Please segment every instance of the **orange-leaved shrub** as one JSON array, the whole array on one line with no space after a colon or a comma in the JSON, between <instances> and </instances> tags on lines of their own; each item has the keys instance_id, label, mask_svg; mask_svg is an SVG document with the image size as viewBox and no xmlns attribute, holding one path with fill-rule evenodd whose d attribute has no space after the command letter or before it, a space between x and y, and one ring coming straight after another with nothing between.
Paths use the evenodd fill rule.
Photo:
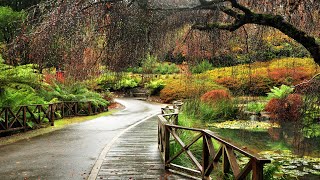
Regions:
<instances>
[{"instance_id":1,"label":"orange-leaved shrub","mask_svg":"<svg viewBox=\"0 0 320 180\"><path fill-rule=\"evenodd\" d=\"M239 91L242 86L243 88L243 83L239 80L237 78L227 77L224 77L220 78L214 81L217 83L227 88L232 92L237 92Z\"/></svg>"},{"instance_id":2,"label":"orange-leaved shrub","mask_svg":"<svg viewBox=\"0 0 320 180\"><path fill-rule=\"evenodd\" d=\"M213 90L206 93L201 96L201 101L204 102L212 104L222 101L230 100L231 96L229 92L226 90L221 89L219 90Z\"/></svg>"},{"instance_id":3,"label":"orange-leaved shrub","mask_svg":"<svg viewBox=\"0 0 320 180\"><path fill-rule=\"evenodd\" d=\"M286 97L287 98L280 99L274 98L270 100L266 106L265 110L270 113L270 117L274 120L280 122L280 123L285 122L294 122L298 121L301 117L301 109L303 105L303 100L301 95L299 94L291 94Z\"/></svg>"},{"instance_id":4,"label":"orange-leaved shrub","mask_svg":"<svg viewBox=\"0 0 320 180\"><path fill-rule=\"evenodd\" d=\"M277 84L281 85L280 84L292 85L297 84L303 81L312 77L313 73L314 72L310 72L310 70L306 68L300 67L297 67L293 68L289 68L291 69L285 68L277 68L273 69L269 72L269 76L272 81L273 81L275 85Z\"/></svg>"}]
</instances>

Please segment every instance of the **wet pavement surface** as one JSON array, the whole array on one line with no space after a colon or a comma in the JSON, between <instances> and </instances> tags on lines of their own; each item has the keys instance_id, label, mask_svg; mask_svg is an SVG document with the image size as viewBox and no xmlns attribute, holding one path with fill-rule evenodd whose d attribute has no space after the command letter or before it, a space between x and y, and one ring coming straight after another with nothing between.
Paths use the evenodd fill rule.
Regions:
<instances>
[{"instance_id":1,"label":"wet pavement surface","mask_svg":"<svg viewBox=\"0 0 320 180\"><path fill-rule=\"evenodd\" d=\"M8 145L0 147L1 156L0 157L0 180L33 179L61 179L65 180L70 179L87 179L92 168L102 149L118 134L131 125L145 118L160 113L160 108L164 105L155 104L132 99L116 99L127 108L112 115L77 124L71 125L65 128L51 133L26 140L21 141Z\"/></svg>"}]
</instances>

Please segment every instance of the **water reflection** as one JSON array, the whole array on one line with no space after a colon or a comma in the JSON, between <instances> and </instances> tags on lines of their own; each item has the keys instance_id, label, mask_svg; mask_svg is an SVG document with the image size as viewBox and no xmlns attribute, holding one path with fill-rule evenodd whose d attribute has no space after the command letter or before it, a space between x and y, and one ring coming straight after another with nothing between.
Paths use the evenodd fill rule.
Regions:
<instances>
[{"instance_id":1,"label":"water reflection","mask_svg":"<svg viewBox=\"0 0 320 180\"><path fill-rule=\"evenodd\" d=\"M211 127L210 130L214 131L227 140L243 148L247 148L268 158L274 161L282 163L282 171L289 180L295 176L300 178L297 179L319 179L320 175L320 136L306 137L306 134L300 129L304 129L300 126L296 126L291 124L282 124L282 128L271 128L263 130L234 129L226 128L219 128Z\"/></svg>"}]
</instances>

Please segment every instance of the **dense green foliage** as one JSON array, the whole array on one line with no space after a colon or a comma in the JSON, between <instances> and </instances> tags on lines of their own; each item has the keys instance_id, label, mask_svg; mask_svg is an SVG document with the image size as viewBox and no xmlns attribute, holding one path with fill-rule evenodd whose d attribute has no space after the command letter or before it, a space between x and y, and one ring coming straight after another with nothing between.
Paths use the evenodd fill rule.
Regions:
<instances>
[{"instance_id":1,"label":"dense green foliage","mask_svg":"<svg viewBox=\"0 0 320 180\"><path fill-rule=\"evenodd\" d=\"M154 95L159 95L160 91L165 87L165 83L164 80L160 79L156 79L158 80L153 80L148 83L145 84L145 87L150 90L151 93L149 94Z\"/></svg>"},{"instance_id":2,"label":"dense green foliage","mask_svg":"<svg viewBox=\"0 0 320 180\"><path fill-rule=\"evenodd\" d=\"M16 31L20 28L21 28L22 21L25 19L25 14L23 11L19 12L14 11L9 7L1 7L0 5L0 42L10 43L15 36L17 32Z\"/></svg>"},{"instance_id":3,"label":"dense green foliage","mask_svg":"<svg viewBox=\"0 0 320 180\"><path fill-rule=\"evenodd\" d=\"M34 5L35 5L41 1L42 0L0 0L0 6L9 6L15 10L18 11L29 8L30 7Z\"/></svg>"},{"instance_id":4,"label":"dense green foliage","mask_svg":"<svg viewBox=\"0 0 320 180\"><path fill-rule=\"evenodd\" d=\"M190 67L192 73L193 73L197 74L205 72L212 69L213 67L213 66L208 60L204 60L199 63L195 65Z\"/></svg>"},{"instance_id":5,"label":"dense green foliage","mask_svg":"<svg viewBox=\"0 0 320 180\"><path fill-rule=\"evenodd\" d=\"M179 69L176 64L172 63L165 62L163 63L157 63L155 68L152 72L155 74L171 74L178 73L179 71Z\"/></svg>"},{"instance_id":6,"label":"dense green foliage","mask_svg":"<svg viewBox=\"0 0 320 180\"><path fill-rule=\"evenodd\" d=\"M101 105L105 106L109 103L103 99L101 95L92 91L88 90L82 83L77 83L70 85L66 85L55 83L51 84L47 84L43 82L43 77L38 71L36 65L29 65L13 66L7 65L3 63L3 59L1 57L0 62L0 107L7 106L16 107L20 105L37 104L46 104L51 102L64 101L92 101L94 105Z\"/></svg>"},{"instance_id":7,"label":"dense green foliage","mask_svg":"<svg viewBox=\"0 0 320 180\"><path fill-rule=\"evenodd\" d=\"M129 72L131 72L140 74L144 73L149 74L171 74L178 73L179 71L179 69L177 65L173 63L165 62L160 62L158 58L149 54L147 54L145 58L141 60L141 65L137 67L131 67L126 70Z\"/></svg>"},{"instance_id":8,"label":"dense green foliage","mask_svg":"<svg viewBox=\"0 0 320 180\"><path fill-rule=\"evenodd\" d=\"M114 73L106 72L95 80L99 87L98 89L99 89L102 91L119 91L117 90L125 91L139 86L140 85L141 85L142 80L141 76L137 75L134 75L130 73L126 73L118 74Z\"/></svg>"},{"instance_id":9,"label":"dense green foliage","mask_svg":"<svg viewBox=\"0 0 320 180\"><path fill-rule=\"evenodd\" d=\"M204 122L210 122L220 120L218 121L224 120L235 119L237 115L238 111L238 108L236 107L236 103L231 100L220 100L214 104L203 102L199 100L189 100L184 103L182 110L183 113L193 118L200 119Z\"/></svg>"},{"instance_id":10,"label":"dense green foliage","mask_svg":"<svg viewBox=\"0 0 320 180\"><path fill-rule=\"evenodd\" d=\"M102 98L102 96L98 93L88 90L83 83L76 83L70 86L56 83L52 85L43 86L44 90L40 90L40 94L45 97L45 99L49 101L49 102L70 101L91 101L93 105L97 106L100 105L105 106L109 103L108 102Z\"/></svg>"},{"instance_id":11,"label":"dense green foliage","mask_svg":"<svg viewBox=\"0 0 320 180\"><path fill-rule=\"evenodd\" d=\"M251 112L259 113L265 109L266 104L261 102L249 102L247 105L247 110Z\"/></svg>"},{"instance_id":12,"label":"dense green foliage","mask_svg":"<svg viewBox=\"0 0 320 180\"><path fill-rule=\"evenodd\" d=\"M29 65L15 66L17 67L7 65L3 63L3 60L0 56L0 97L1 101L0 102L0 106L15 106L23 104L32 104L43 103L45 102L44 98L39 96L37 92L41 86L39 79L41 79L41 75L38 74L36 68L37 66L33 65Z\"/></svg>"}]
</instances>

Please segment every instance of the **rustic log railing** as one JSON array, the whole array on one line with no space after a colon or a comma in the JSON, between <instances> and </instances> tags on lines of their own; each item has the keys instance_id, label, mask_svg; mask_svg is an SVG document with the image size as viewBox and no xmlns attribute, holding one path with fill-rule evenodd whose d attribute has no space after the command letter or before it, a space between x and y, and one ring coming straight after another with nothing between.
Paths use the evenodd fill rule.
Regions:
<instances>
[{"instance_id":1,"label":"rustic log railing","mask_svg":"<svg viewBox=\"0 0 320 180\"><path fill-rule=\"evenodd\" d=\"M95 106L89 101L85 102L62 102L54 103L50 104L26 105L15 108L9 107L0 107L0 133L8 132L13 131L22 130L26 131L29 128L28 123L32 123L38 125L43 125L48 123L52 126L54 126L54 120L59 119L66 117L78 116L91 115L97 114L108 110L107 107L99 106Z\"/></svg>"},{"instance_id":2,"label":"rustic log railing","mask_svg":"<svg viewBox=\"0 0 320 180\"><path fill-rule=\"evenodd\" d=\"M228 175L230 173L238 180L244 179L249 176L250 172L252 172L252 180L263 180L263 170L264 164L272 162L270 160L264 159L250 153L222 139L209 130L198 129L194 128L189 128L176 125L174 122L178 122L178 113L175 109L166 107L161 110L162 114L157 117L159 117L158 124L158 146L165 164L165 169L172 170L180 174L203 179L210 179L210 174L220 170L224 176ZM186 154L193 164L193 168L184 167L173 163L177 158L181 157L184 152ZM202 156L200 161L191 151L191 146L202 140L201 144ZM193 139L187 143L183 142L182 138L180 137L181 131L187 131L195 134ZM170 150L174 141L181 146L181 150L174 154ZM240 167L240 166L237 160L241 154L250 160Z\"/></svg>"}]
</instances>

